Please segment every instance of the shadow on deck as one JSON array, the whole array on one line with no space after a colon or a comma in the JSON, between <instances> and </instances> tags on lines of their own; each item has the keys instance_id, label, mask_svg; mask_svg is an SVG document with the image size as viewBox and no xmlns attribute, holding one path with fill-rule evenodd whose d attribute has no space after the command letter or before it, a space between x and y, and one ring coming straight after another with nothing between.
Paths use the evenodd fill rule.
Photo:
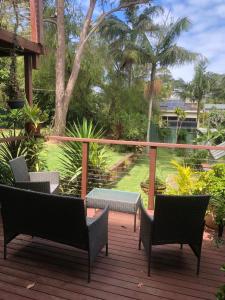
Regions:
<instances>
[{"instance_id":1,"label":"shadow on deck","mask_svg":"<svg viewBox=\"0 0 225 300\"><path fill-rule=\"evenodd\" d=\"M208 238L208 234L205 235L202 253L202 260L199 278L195 275L196 267L196 259L189 247L185 245L183 250L179 250L179 245L153 246L153 259L151 277L147 277L147 263L144 250L138 251L138 233L133 233L133 215L111 212L109 220L109 257L105 257L103 252L99 255L92 269L92 282L87 284L86 254L70 247L44 240L20 235L8 245L8 259L3 261L3 241L2 226L0 222L0 299L18 300L25 299L47 300L52 299L105 299L109 300L132 299L172 299L178 299L182 300L191 299L215 299L215 294L218 286L225 282L225 274L218 269L225 263L225 245L218 249Z\"/></svg>"}]
</instances>

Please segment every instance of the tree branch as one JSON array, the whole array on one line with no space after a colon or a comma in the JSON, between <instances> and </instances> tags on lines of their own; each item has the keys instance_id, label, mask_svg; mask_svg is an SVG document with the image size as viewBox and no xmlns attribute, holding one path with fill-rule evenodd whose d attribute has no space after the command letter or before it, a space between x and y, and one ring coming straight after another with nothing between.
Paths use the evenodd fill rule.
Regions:
<instances>
[{"instance_id":1,"label":"tree branch","mask_svg":"<svg viewBox=\"0 0 225 300\"><path fill-rule=\"evenodd\" d=\"M53 18L47 18L43 19L43 22L46 23L51 23L57 26L57 22L55 17L55 19Z\"/></svg>"},{"instance_id":2,"label":"tree branch","mask_svg":"<svg viewBox=\"0 0 225 300\"><path fill-rule=\"evenodd\" d=\"M125 2L121 4L117 7L107 12L102 13L98 18L94 25L93 25L91 29L86 37L84 42L86 42L90 37L97 29L107 16L108 16L114 13L115 12L140 4L146 4L150 2L150 0L132 0L134 1L126 2Z\"/></svg>"}]
</instances>

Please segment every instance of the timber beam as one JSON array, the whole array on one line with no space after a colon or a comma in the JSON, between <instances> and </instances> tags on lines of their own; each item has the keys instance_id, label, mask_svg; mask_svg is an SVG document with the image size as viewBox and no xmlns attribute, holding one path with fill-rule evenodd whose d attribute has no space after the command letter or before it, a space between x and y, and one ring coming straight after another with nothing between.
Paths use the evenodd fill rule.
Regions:
<instances>
[{"instance_id":1,"label":"timber beam","mask_svg":"<svg viewBox=\"0 0 225 300\"><path fill-rule=\"evenodd\" d=\"M40 55L44 53L43 47L40 43L36 43L24 38L20 36L16 36L16 41L18 46L17 55L22 55L26 54L35 55ZM10 51L13 47L15 43L15 38L14 33L8 31L1 28L0 29L0 56L8 56L10 55Z\"/></svg>"}]
</instances>

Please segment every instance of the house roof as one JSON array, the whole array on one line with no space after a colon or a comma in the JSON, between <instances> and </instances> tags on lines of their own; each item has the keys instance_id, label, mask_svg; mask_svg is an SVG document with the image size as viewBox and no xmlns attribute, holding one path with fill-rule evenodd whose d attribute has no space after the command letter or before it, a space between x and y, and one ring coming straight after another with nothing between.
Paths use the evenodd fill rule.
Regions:
<instances>
[{"instance_id":1,"label":"house roof","mask_svg":"<svg viewBox=\"0 0 225 300\"><path fill-rule=\"evenodd\" d=\"M215 104L211 103L213 104L205 104L204 106L205 110L211 110L215 109L220 110L225 110L225 104Z\"/></svg>"},{"instance_id":2,"label":"house roof","mask_svg":"<svg viewBox=\"0 0 225 300\"><path fill-rule=\"evenodd\" d=\"M160 104L161 111L162 110L168 110L173 111L178 107L184 110L185 111L196 111L197 109L197 105L192 103L185 103L184 101L176 99L168 99L170 100L162 101Z\"/></svg>"}]
</instances>

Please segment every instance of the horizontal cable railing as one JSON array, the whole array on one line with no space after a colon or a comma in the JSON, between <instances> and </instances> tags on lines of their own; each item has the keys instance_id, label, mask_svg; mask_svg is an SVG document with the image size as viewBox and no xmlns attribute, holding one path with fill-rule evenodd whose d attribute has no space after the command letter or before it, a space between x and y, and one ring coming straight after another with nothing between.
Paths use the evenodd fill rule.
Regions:
<instances>
[{"instance_id":1,"label":"horizontal cable railing","mask_svg":"<svg viewBox=\"0 0 225 300\"><path fill-rule=\"evenodd\" d=\"M76 189L76 195L80 195L84 200L87 194L93 187L109 188L140 192L144 201L148 204L148 209L154 209L154 198L155 194L160 192L166 184L171 183L173 175L176 174L176 170L171 161L174 160L178 162L187 164L195 170L206 170L210 169L212 165L218 162L224 163L224 159L216 160L210 154L210 150L218 150L225 151L225 146L194 145L188 144L176 144L148 142L99 139L78 138L54 136L48 136L45 138L49 141L59 142L62 144L69 142L77 142L82 143L82 170L80 180L77 184ZM120 158L112 164L108 164L107 168L103 171L96 171L96 169L89 165L89 151L91 142L104 145L114 151L115 147L122 146L129 147L129 152L120 152ZM194 158L192 162L190 159L195 152L207 150L206 157L201 157L201 163ZM110 159L110 154L107 158Z\"/></svg>"},{"instance_id":2,"label":"horizontal cable railing","mask_svg":"<svg viewBox=\"0 0 225 300\"><path fill-rule=\"evenodd\" d=\"M18 136L16 137L12 137L0 138L0 143L10 142L24 140L28 138L24 136Z\"/></svg>"}]
</instances>

